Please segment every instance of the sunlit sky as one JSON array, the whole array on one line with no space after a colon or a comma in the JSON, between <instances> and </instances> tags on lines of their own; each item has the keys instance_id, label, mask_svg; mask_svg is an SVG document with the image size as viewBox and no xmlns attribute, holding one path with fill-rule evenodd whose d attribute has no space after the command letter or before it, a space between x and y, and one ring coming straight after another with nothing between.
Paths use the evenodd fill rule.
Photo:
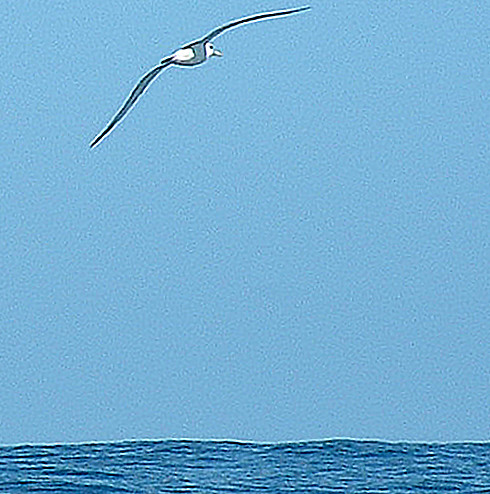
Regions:
<instances>
[{"instance_id":1,"label":"sunlit sky","mask_svg":"<svg viewBox=\"0 0 490 494\"><path fill-rule=\"evenodd\" d=\"M245 26L222 35L214 43L225 55L194 69L167 69L117 129L93 151L88 144L116 112L140 77L163 57L225 22L253 13L302 6L298 4L245 0L241 2L142 1L23 2L4 0L0 9L1 68L0 171L0 443L89 441L140 438L224 438L276 441L345 437L396 440L488 440L490 436L489 186L488 7L481 2L362 2L311 2L312 11Z\"/></svg>"}]
</instances>

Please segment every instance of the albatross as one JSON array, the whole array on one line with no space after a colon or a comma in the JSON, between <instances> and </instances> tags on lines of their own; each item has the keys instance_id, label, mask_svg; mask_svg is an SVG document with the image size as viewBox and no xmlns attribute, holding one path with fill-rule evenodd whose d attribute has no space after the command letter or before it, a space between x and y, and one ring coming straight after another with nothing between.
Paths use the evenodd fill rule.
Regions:
<instances>
[{"instance_id":1,"label":"albatross","mask_svg":"<svg viewBox=\"0 0 490 494\"><path fill-rule=\"evenodd\" d=\"M161 60L160 63L147 72L139 81L130 94L122 106L105 128L98 134L90 144L91 149L101 142L127 114L141 96L147 89L154 79L165 69L173 65L185 67L193 67L201 64L213 57L220 57L224 54L215 48L212 42L213 40L227 30L231 29L243 24L259 21L278 16L283 16L309 10L309 6L297 8L261 13L235 20L221 26L213 30L201 38L183 46L171 55Z\"/></svg>"}]
</instances>

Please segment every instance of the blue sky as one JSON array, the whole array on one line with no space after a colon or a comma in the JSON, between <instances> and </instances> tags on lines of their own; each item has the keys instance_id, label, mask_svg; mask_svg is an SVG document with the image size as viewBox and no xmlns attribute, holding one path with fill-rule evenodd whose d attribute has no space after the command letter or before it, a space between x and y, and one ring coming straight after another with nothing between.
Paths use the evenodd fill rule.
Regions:
<instances>
[{"instance_id":1,"label":"blue sky","mask_svg":"<svg viewBox=\"0 0 490 494\"><path fill-rule=\"evenodd\" d=\"M394 440L488 440L490 436L489 188L488 7L478 2L312 2L311 12L242 27L215 40L224 57L194 69L169 69L157 80L119 127L93 151L87 146L117 110L141 75L166 55L222 23L248 14L303 5L260 1L229 2L97 1L29 3L3 0L0 18L1 63L0 180L0 443L111 440L129 438L228 438L273 441L336 437L375 438Z\"/></svg>"}]
</instances>

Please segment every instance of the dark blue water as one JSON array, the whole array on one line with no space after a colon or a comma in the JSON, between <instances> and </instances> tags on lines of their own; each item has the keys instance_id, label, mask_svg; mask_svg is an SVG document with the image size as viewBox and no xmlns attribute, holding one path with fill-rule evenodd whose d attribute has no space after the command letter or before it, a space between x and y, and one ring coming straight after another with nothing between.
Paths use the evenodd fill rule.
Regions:
<instances>
[{"instance_id":1,"label":"dark blue water","mask_svg":"<svg viewBox=\"0 0 490 494\"><path fill-rule=\"evenodd\" d=\"M470 493L490 493L490 443L446 444L410 444L344 440L275 444L172 440L70 445L45 445L0 447L0 492L17 493L208 493L441 493L457 492Z\"/></svg>"}]
</instances>

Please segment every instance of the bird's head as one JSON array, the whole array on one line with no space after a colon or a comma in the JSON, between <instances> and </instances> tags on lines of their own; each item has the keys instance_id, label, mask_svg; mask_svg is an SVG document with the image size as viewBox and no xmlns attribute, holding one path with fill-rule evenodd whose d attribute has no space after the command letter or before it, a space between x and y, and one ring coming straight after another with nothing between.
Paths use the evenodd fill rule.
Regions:
<instances>
[{"instance_id":1,"label":"bird's head","mask_svg":"<svg viewBox=\"0 0 490 494\"><path fill-rule=\"evenodd\" d=\"M223 53L215 48L213 44L211 42L207 42L205 45L206 55L207 59L213 56L223 57Z\"/></svg>"}]
</instances>

